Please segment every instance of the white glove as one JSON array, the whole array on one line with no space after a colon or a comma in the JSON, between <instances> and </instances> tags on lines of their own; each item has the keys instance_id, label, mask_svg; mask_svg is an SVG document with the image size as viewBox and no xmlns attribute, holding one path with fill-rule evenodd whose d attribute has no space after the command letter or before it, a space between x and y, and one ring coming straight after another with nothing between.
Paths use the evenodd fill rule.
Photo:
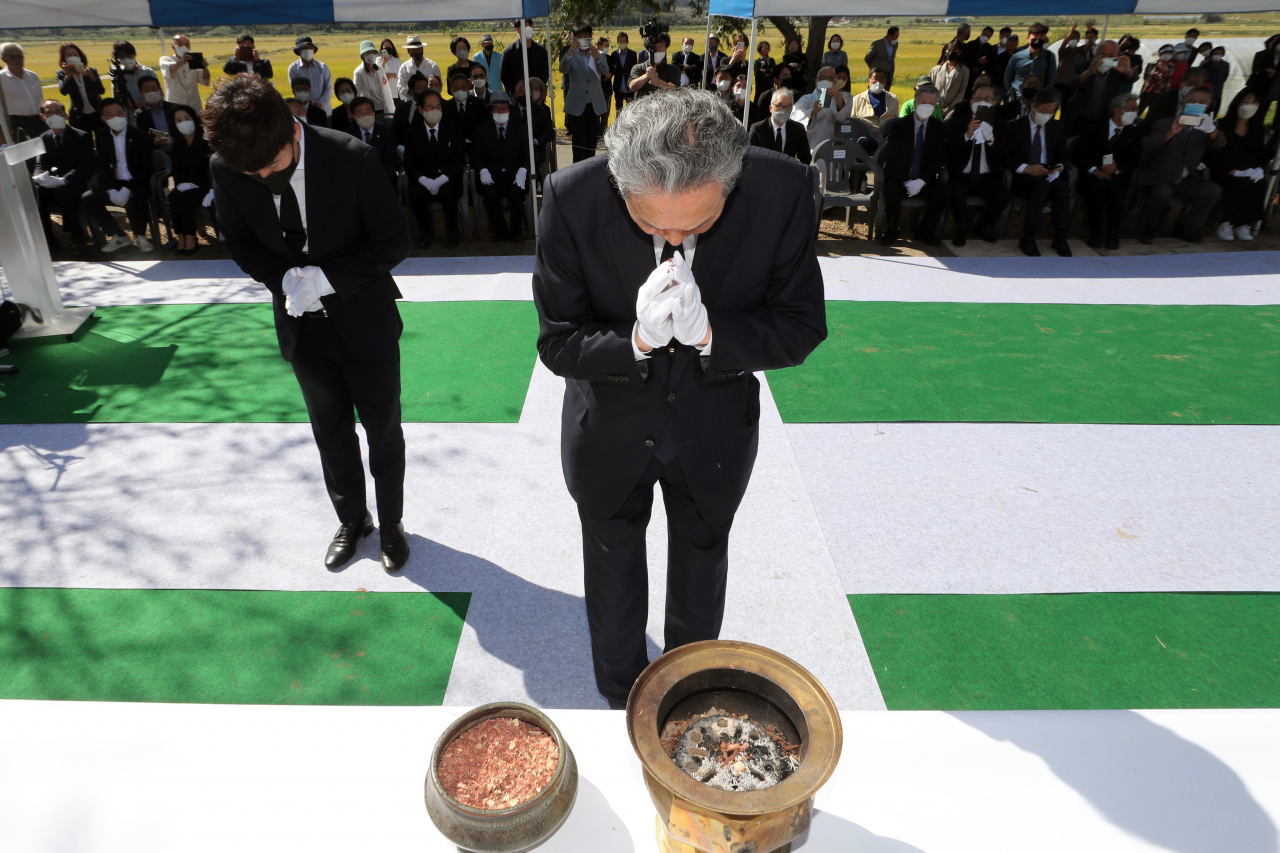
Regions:
<instances>
[{"instance_id":1,"label":"white glove","mask_svg":"<svg viewBox=\"0 0 1280 853\"><path fill-rule=\"evenodd\" d=\"M397 148L398 151L402 156L405 152L405 146L403 145L398 145Z\"/></svg>"},{"instance_id":2,"label":"white glove","mask_svg":"<svg viewBox=\"0 0 1280 853\"><path fill-rule=\"evenodd\" d=\"M127 204L131 196L131 190L127 187L118 189L108 191L108 196L114 206L123 207Z\"/></svg>"},{"instance_id":3,"label":"white glove","mask_svg":"<svg viewBox=\"0 0 1280 853\"><path fill-rule=\"evenodd\" d=\"M64 178L45 172L33 176L33 180L39 187L52 189L63 186L67 183Z\"/></svg>"},{"instance_id":4,"label":"white glove","mask_svg":"<svg viewBox=\"0 0 1280 853\"><path fill-rule=\"evenodd\" d=\"M655 268L646 281L640 288L637 295L637 331L639 339L651 347L658 347L666 345L674 335L672 316L673 304L673 293L664 291L672 285L674 273L673 263L668 261Z\"/></svg>"},{"instance_id":5,"label":"white glove","mask_svg":"<svg viewBox=\"0 0 1280 853\"><path fill-rule=\"evenodd\" d=\"M904 184L908 197L913 197L921 191L925 185L925 181L921 179L913 179L908 181Z\"/></svg>"},{"instance_id":6,"label":"white glove","mask_svg":"<svg viewBox=\"0 0 1280 853\"><path fill-rule=\"evenodd\" d=\"M1195 126L1195 128L1206 133L1212 133L1216 131L1216 125L1212 116L1206 113L1202 116L1200 124Z\"/></svg>"},{"instance_id":7,"label":"white glove","mask_svg":"<svg viewBox=\"0 0 1280 853\"><path fill-rule=\"evenodd\" d=\"M193 183L188 182L184 182L176 185L175 189L180 192L192 190L198 190L199 187Z\"/></svg>"},{"instance_id":8,"label":"white glove","mask_svg":"<svg viewBox=\"0 0 1280 853\"><path fill-rule=\"evenodd\" d=\"M1265 176L1263 169L1259 167L1256 167L1249 170L1252 181L1257 182L1261 181Z\"/></svg>"},{"instance_id":9,"label":"white glove","mask_svg":"<svg viewBox=\"0 0 1280 853\"><path fill-rule=\"evenodd\" d=\"M488 186L493 184L493 180L491 175L487 169L481 169L480 174L481 185Z\"/></svg>"},{"instance_id":10,"label":"white glove","mask_svg":"<svg viewBox=\"0 0 1280 853\"><path fill-rule=\"evenodd\" d=\"M676 287L669 292L676 295L672 308L673 334L677 340L683 344L694 346L699 345L706 339L709 327L707 311L702 302L700 291L693 278L691 271L680 252L675 252L673 259Z\"/></svg>"},{"instance_id":11,"label":"white glove","mask_svg":"<svg viewBox=\"0 0 1280 853\"><path fill-rule=\"evenodd\" d=\"M436 188L434 180L421 175L418 180L419 184L434 195L436 192Z\"/></svg>"},{"instance_id":12,"label":"white glove","mask_svg":"<svg viewBox=\"0 0 1280 853\"><path fill-rule=\"evenodd\" d=\"M520 189L525 190L528 173L526 169L522 167L517 172L514 178L515 183L519 186Z\"/></svg>"},{"instance_id":13,"label":"white glove","mask_svg":"<svg viewBox=\"0 0 1280 853\"><path fill-rule=\"evenodd\" d=\"M447 175L442 174L434 180L434 189L432 190L433 194L437 193L442 186L450 180Z\"/></svg>"},{"instance_id":14,"label":"white glove","mask_svg":"<svg viewBox=\"0 0 1280 853\"><path fill-rule=\"evenodd\" d=\"M282 278L282 286L286 295L286 310L292 317L299 317L319 300L321 296L335 292L319 267L313 266L291 268Z\"/></svg>"},{"instance_id":15,"label":"white glove","mask_svg":"<svg viewBox=\"0 0 1280 853\"><path fill-rule=\"evenodd\" d=\"M202 201L202 206L207 208L213 205L215 197L214 192L211 188Z\"/></svg>"},{"instance_id":16,"label":"white glove","mask_svg":"<svg viewBox=\"0 0 1280 853\"><path fill-rule=\"evenodd\" d=\"M1051 183L1057 179L1062 173L1060 169L1059 171L1053 171L1049 172L1046 178L1046 183Z\"/></svg>"}]
</instances>

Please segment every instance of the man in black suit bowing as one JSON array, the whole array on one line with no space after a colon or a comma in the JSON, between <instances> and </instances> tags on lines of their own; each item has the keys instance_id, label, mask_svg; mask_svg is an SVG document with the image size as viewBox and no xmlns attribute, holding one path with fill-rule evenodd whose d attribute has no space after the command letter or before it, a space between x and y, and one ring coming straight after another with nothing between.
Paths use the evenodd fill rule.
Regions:
<instances>
[{"instance_id":1,"label":"man in black suit bowing","mask_svg":"<svg viewBox=\"0 0 1280 853\"><path fill-rule=\"evenodd\" d=\"M1031 111L1027 116L1010 121L998 140L1003 149L1002 159L1013 171L1012 195L1026 200L1026 215L1024 232L1019 245L1024 254L1035 257L1041 256L1035 241L1035 234L1043 220L1043 209L1047 201L1051 204L1054 229L1052 246L1060 256L1069 257L1072 253L1065 238L1070 214L1071 193L1065 170L1065 136L1062 123L1053 117L1059 106L1057 89L1040 90L1034 98Z\"/></svg>"},{"instance_id":2,"label":"man in black suit bowing","mask_svg":"<svg viewBox=\"0 0 1280 853\"><path fill-rule=\"evenodd\" d=\"M942 179L942 169L946 164L946 130L943 122L930 120L936 109L941 92L931 84L917 88L913 114L892 122L882 150L885 181L886 227L878 241L886 246L898 239L902 200L907 197L919 197L926 202L926 208L916 232L916 238L929 245L938 245L940 241L937 232L948 196L948 187Z\"/></svg>"},{"instance_id":3,"label":"man in black suit bowing","mask_svg":"<svg viewBox=\"0 0 1280 853\"><path fill-rule=\"evenodd\" d=\"M770 107L771 118L751 124L749 139L751 145L779 152L787 156L796 158L799 162L807 165L811 163L811 151L805 127L790 118L793 107L793 96L789 90L782 90L774 93Z\"/></svg>"},{"instance_id":4,"label":"man in black suit bowing","mask_svg":"<svg viewBox=\"0 0 1280 853\"><path fill-rule=\"evenodd\" d=\"M378 508L382 564L389 572L402 569L410 553L402 522L405 448L400 416L400 357L398 341L403 327L395 301L401 295L390 271L410 253L408 226L376 152L347 133L300 124L271 84L252 74L231 78L210 96L204 116L206 138L213 151L211 173L220 235L240 268L272 292L277 337L283 358L291 364L306 402L329 494L341 524L324 558L331 571L346 563L375 525L366 505L365 480L355 422L357 412L366 434Z\"/></svg>"},{"instance_id":5,"label":"man in black suit bowing","mask_svg":"<svg viewBox=\"0 0 1280 853\"><path fill-rule=\"evenodd\" d=\"M577 503L583 535L586 602L597 687L615 709L624 706L632 683L648 663L645 636L648 602L645 536L656 482L662 486L668 524L665 648L718 637L725 603L728 533L752 472L758 441L759 383L752 372L800 364L826 336L823 283L813 246L815 181L811 170L779 154L748 147L747 133L713 92L684 89L654 93L626 107L605 135L609 153L558 171L548 179L533 279L534 299L540 318L539 353L544 365L567 380L562 413L561 459L568 489ZM781 217L759 216L760 209L779 210Z\"/></svg>"}]
</instances>

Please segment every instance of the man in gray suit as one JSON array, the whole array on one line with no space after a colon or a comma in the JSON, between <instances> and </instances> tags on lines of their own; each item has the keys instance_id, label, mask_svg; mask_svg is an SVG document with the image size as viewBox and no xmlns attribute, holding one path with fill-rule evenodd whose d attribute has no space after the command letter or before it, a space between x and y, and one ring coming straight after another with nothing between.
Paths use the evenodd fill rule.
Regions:
<instances>
[{"instance_id":1,"label":"man in gray suit","mask_svg":"<svg viewBox=\"0 0 1280 853\"><path fill-rule=\"evenodd\" d=\"M609 74L608 61L593 42L591 25L582 21L575 23L571 45L560 61L559 69L565 79L565 126L572 139L573 163L594 157L600 126L600 117L608 115L609 103L601 80Z\"/></svg>"},{"instance_id":2,"label":"man in gray suit","mask_svg":"<svg viewBox=\"0 0 1280 853\"><path fill-rule=\"evenodd\" d=\"M873 41L865 57L865 61L869 69L884 68L887 73L886 90L892 88L895 72L895 61L899 32L899 28L895 26L890 26L884 38Z\"/></svg>"},{"instance_id":3,"label":"man in gray suit","mask_svg":"<svg viewBox=\"0 0 1280 853\"><path fill-rule=\"evenodd\" d=\"M1200 242L1203 223L1220 197L1221 188L1209 179L1207 169L1200 168L1206 152L1224 147L1227 139L1217 128L1209 111L1214 92L1209 87L1196 87L1186 96L1174 117L1155 121L1143 142L1143 154L1136 177L1139 186L1146 188L1147 195L1140 222L1139 242L1152 244L1157 226L1163 215L1166 204L1173 198L1185 202L1190 206L1175 226L1174 235L1190 242Z\"/></svg>"}]
</instances>

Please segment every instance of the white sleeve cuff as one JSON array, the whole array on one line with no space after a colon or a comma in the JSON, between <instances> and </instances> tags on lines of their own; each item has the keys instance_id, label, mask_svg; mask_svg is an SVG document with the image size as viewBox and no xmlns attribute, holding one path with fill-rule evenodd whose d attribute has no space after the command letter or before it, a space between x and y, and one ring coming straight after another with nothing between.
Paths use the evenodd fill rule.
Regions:
<instances>
[{"instance_id":1,"label":"white sleeve cuff","mask_svg":"<svg viewBox=\"0 0 1280 853\"><path fill-rule=\"evenodd\" d=\"M706 345L698 349L701 357L707 357L711 355L713 340L713 331L712 331Z\"/></svg>"},{"instance_id":2,"label":"white sleeve cuff","mask_svg":"<svg viewBox=\"0 0 1280 853\"><path fill-rule=\"evenodd\" d=\"M638 327L638 319L633 326L630 340L634 356L637 361L651 358L651 354L643 352L640 350L636 342Z\"/></svg>"},{"instance_id":3,"label":"white sleeve cuff","mask_svg":"<svg viewBox=\"0 0 1280 853\"><path fill-rule=\"evenodd\" d=\"M1097 171L1098 167L1094 166L1096 167L1090 167L1088 171L1090 175Z\"/></svg>"},{"instance_id":4,"label":"white sleeve cuff","mask_svg":"<svg viewBox=\"0 0 1280 853\"><path fill-rule=\"evenodd\" d=\"M1020 174L1023 173L1029 164L1024 163L1018 167L1016 171Z\"/></svg>"}]
</instances>

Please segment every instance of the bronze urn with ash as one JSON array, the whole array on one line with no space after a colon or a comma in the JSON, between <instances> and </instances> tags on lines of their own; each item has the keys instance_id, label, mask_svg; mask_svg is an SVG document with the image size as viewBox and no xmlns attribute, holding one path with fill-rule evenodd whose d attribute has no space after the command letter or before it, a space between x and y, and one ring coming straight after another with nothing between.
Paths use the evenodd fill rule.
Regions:
<instances>
[{"instance_id":1,"label":"bronze urn with ash","mask_svg":"<svg viewBox=\"0 0 1280 853\"><path fill-rule=\"evenodd\" d=\"M793 841L809 830L814 795L834 771L842 746L842 729L834 701L813 675L789 658L764 647L736 641L706 641L679 647L653 661L636 682L628 699L627 723L632 745L642 765L646 785L658 812L658 844L663 853L789 853Z\"/></svg>"}]
</instances>

